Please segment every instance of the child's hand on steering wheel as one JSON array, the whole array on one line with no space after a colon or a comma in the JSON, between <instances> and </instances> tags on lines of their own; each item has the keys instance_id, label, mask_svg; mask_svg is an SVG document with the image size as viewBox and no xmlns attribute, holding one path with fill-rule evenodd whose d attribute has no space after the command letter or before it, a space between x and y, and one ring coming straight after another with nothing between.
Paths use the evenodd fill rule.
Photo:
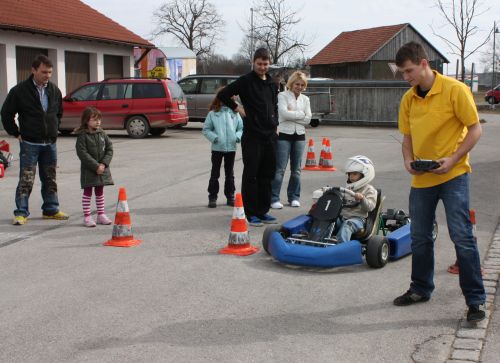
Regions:
<instances>
[{"instance_id":1,"label":"child's hand on steering wheel","mask_svg":"<svg viewBox=\"0 0 500 363\"><path fill-rule=\"evenodd\" d=\"M355 193L354 197L356 201L360 201L364 199L364 195L360 193Z\"/></svg>"}]
</instances>

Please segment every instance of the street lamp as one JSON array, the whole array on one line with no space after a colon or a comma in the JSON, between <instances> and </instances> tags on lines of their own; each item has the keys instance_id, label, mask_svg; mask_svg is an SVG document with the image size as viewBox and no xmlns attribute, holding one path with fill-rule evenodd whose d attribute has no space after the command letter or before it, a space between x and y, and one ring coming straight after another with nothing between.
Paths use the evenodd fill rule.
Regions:
<instances>
[{"instance_id":1,"label":"street lamp","mask_svg":"<svg viewBox=\"0 0 500 363\"><path fill-rule=\"evenodd\" d=\"M495 66L496 60L496 53L495 49L496 43L496 33L500 33L500 31L497 27L496 25L496 21L494 21L493 34L493 47L492 68L492 84L491 88L492 92L493 102L491 107L494 109L495 108L494 91L493 91L496 84Z\"/></svg>"}]
</instances>

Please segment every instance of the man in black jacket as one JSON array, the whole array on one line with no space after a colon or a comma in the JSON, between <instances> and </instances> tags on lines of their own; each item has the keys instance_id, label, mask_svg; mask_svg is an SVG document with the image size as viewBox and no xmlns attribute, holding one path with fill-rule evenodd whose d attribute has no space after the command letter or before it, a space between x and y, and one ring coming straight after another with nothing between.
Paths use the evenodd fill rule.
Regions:
<instances>
[{"instance_id":1,"label":"man in black jacket","mask_svg":"<svg viewBox=\"0 0 500 363\"><path fill-rule=\"evenodd\" d=\"M60 90L49 80L52 75L53 64L45 55L38 55L32 63L32 75L27 79L11 89L2 107L1 116L4 129L11 135L19 139L20 143L20 176L15 198L16 202L15 216L13 221L13 225L24 225L30 213L28 203L36 175L36 167L38 163L41 186L43 218L48 219L66 220L70 217L59 210L56 179L57 155L56 143L59 125L62 114L62 98ZM15 121L16 113L18 117L19 128Z\"/></svg>"},{"instance_id":2,"label":"man in black jacket","mask_svg":"<svg viewBox=\"0 0 500 363\"><path fill-rule=\"evenodd\" d=\"M243 119L244 127L241 143L244 167L242 179L242 195L244 203L245 213L250 224L254 226L261 226L265 223L276 223L276 218L268 214L271 201L271 183L274 178L276 166L275 148L277 135L278 116L277 103L277 85L267 72L270 64L270 55L268 50L264 48L258 48L255 53L253 59L254 71L242 76L219 92L217 96L223 103L233 110L240 113ZM239 105L230 98L238 94L244 106Z\"/></svg>"}]
</instances>

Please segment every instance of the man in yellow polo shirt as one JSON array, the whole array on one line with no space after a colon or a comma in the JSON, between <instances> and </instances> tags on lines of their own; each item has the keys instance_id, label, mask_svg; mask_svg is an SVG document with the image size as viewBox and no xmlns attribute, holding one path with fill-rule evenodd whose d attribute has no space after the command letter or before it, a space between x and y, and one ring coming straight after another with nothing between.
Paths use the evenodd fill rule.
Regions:
<instances>
[{"instance_id":1,"label":"man in yellow polo shirt","mask_svg":"<svg viewBox=\"0 0 500 363\"><path fill-rule=\"evenodd\" d=\"M406 170L413 176L409 200L411 222L412 254L412 271L409 291L393 300L395 305L404 306L428 301L434 289L434 242L432 236L436 207L439 200L443 201L450 236L455 246L460 273L459 277L460 285L468 307L467 321L476 322L483 320L485 316L483 305L485 301L485 293L480 270L480 258L469 215L469 174L471 170L468 153L481 137L481 128L475 104L471 93L465 84L431 70L427 55L421 44L413 41L402 46L397 52L396 63L405 80L413 87L406 92L401 101L399 115L399 130L403 135L402 152ZM437 162L436 168L426 171L418 171L411 163L418 159L429 159Z\"/></svg>"}]
</instances>

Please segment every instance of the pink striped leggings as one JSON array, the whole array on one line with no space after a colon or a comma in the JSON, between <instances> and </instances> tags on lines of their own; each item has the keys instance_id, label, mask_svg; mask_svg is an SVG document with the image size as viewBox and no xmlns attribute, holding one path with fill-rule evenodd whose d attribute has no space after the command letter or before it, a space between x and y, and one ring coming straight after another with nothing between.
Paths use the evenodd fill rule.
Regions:
<instances>
[{"instance_id":1,"label":"pink striped leggings","mask_svg":"<svg viewBox=\"0 0 500 363\"><path fill-rule=\"evenodd\" d=\"M92 190L95 189L96 202L96 206L98 215L104 214L104 196L103 192L104 188L103 186L98 186L94 187L85 187L83 190L82 205L84 216L90 216L91 212L91 208Z\"/></svg>"}]
</instances>

